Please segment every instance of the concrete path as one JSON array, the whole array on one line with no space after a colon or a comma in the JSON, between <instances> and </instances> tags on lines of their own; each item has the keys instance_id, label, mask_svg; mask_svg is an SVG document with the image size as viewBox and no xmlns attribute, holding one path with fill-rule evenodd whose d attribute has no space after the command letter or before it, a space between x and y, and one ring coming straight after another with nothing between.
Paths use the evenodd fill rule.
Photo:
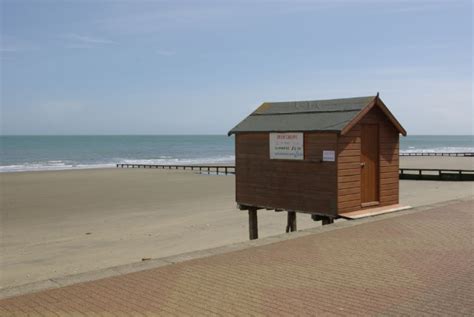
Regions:
<instances>
[{"instance_id":1,"label":"concrete path","mask_svg":"<svg viewBox=\"0 0 474 317\"><path fill-rule=\"evenodd\" d=\"M426 210L422 209L377 217L370 220L349 222L327 226L318 233L310 233L296 238L164 266L156 268L0 300L0 316L43 316L84 315L88 316L219 315L419 315L474 316L473 206L474 200L457 202Z\"/></svg>"}]
</instances>

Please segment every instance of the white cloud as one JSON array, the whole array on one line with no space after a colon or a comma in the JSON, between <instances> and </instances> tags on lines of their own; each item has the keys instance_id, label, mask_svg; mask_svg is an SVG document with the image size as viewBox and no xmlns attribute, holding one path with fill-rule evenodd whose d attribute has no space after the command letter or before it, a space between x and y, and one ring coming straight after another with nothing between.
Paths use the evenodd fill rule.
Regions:
<instances>
[{"instance_id":1,"label":"white cloud","mask_svg":"<svg viewBox=\"0 0 474 317\"><path fill-rule=\"evenodd\" d=\"M201 4L197 5L192 3L182 4L178 6L169 6L163 5L158 2L151 2L143 7L136 7L132 9L127 6L103 19L96 21L97 24L106 31L110 31L129 34L154 33L172 29L179 29L215 27L217 25L222 26L227 25L238 12L241 14L249 11L246 6L239 7L237 4L219 5L205 5Z\"/></svg>"},{"instance_id":2,"label":"white cloud","mask_svg":"<svg viewBox=\"0 0 474 317\"><path fill-rule=\"evenodd\" d=\"M97 37L91 36L72 33L64 35L61 37L65 39L69 42L68 43L65 47L72 48L90 48L101 45L105 45L116 44L116 42L108 39Z\"/></svg>"}]
</instances>

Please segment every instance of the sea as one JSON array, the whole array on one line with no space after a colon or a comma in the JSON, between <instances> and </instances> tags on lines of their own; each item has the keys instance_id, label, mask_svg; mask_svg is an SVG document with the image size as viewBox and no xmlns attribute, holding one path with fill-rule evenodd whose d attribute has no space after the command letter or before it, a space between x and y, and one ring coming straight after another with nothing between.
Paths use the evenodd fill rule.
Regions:
<instances>
[{"instance_id":1,"label":"sea","mask_svg":"<svg viewBox=\"0 0 474 317\"><path fill-rule=\"evenodd\" d=\"M234 138L223 135L116 135L112 136L96 135L87 136L0 136L0 172L12 172L73 169L98 168L112 168L118 163L151 164L167 164L171 165L186 164L234 164ZM474 152L474 135L459 135L455 136L441 135L414 135L400 138L400 149L401 153L418 152Z\"/></svg>"}]
</instances>

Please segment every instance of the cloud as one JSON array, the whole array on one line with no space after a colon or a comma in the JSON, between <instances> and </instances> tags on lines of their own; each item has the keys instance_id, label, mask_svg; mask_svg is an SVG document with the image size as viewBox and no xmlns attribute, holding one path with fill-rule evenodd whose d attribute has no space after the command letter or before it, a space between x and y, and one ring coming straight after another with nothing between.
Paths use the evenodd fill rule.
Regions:
<instances>
[{"instance_id":1,"label":"cloud","mask_svg":"<svg viewBox=\"0 0 474 317\"><path fill-rule=\"evenodd\" d=\"M362 8L375 14L384 13L424 12L428 10L433 10L465 5L462 1L450 3L440 0L393 0L389 1L371 0L321 0L317 1L305 0L290 0L268 1L240 0L229 3L210 1L193 2L153 1L141 2L141 6L130 6L127 2L116 4L113 11L106 16L95 20L94 24L106 32L112 32L124 34L146 34L180 30L195 30L242 27L242 21L255 21L267 17L280 17L284 19L289 16L311 12L322 14L336 10L348 10L352 7L358 10Z\"/></svg>"},{"instance_id":2,"label":"cloud","mask_svg":"<svg viewBox=\"0 0 474 317\"><path fill-rule=\"evenodd\" d=\"M66 37L72 40L75 40L83 43L98 44L114 44L115 42L113 41L101 38L93 37L89 36L85 36L76 34L70 34L66 36Z\"/></svg>"},{"instance_id":3,"label":"cloud","mask_svg":"<svg viewBox=\"0 0 474 317\"><path fill-rule=\"evenodd\" d=\"M67 47L70 48L90 48L102 45L107 45L116 44L116 42L108 39L97 37L91 36L72 33L64 35L61 37L65 39L68 41Z\"/></svg>"},{"instance_id":4,"label":"cloud","mask_svg":"<svg viewBox=\"0 0 474 317\"><path fill-rule=\"evenodd\" d=\"M97 25L106 31L110 31L128 34L144 34L181 29L214 27L217 25L226 25L237 12L236 5L207 5L190 3L178 5L164 5L158 2L150 2L143 6L131 8L129 6L121 7L115 13L104 18L96 21Z\"/></svg>"}]
</instances>

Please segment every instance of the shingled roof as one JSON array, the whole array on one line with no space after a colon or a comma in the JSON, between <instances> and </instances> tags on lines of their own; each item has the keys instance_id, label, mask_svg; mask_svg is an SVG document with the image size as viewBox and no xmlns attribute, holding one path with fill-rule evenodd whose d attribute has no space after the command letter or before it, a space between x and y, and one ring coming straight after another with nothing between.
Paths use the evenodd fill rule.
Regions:
<instances>
[{"instance_id":1,"label":"shingled roof","mask_svg":"<svg viewBox=\"0 0 474 317\"><path fill-rule=\"evenodd\" d=\"M366 113L375 106L379 106L392 123L394 124L401 134L406 135L406 132L376 94L376 96L372 96L338 99L306 101L276 102L265 102L246 118L231 130L229 131L228 135L243 132L283 132L306 131L317 131L338 132L345 133L347 128L351 127Z\"/></svg>"}]
</instances>

